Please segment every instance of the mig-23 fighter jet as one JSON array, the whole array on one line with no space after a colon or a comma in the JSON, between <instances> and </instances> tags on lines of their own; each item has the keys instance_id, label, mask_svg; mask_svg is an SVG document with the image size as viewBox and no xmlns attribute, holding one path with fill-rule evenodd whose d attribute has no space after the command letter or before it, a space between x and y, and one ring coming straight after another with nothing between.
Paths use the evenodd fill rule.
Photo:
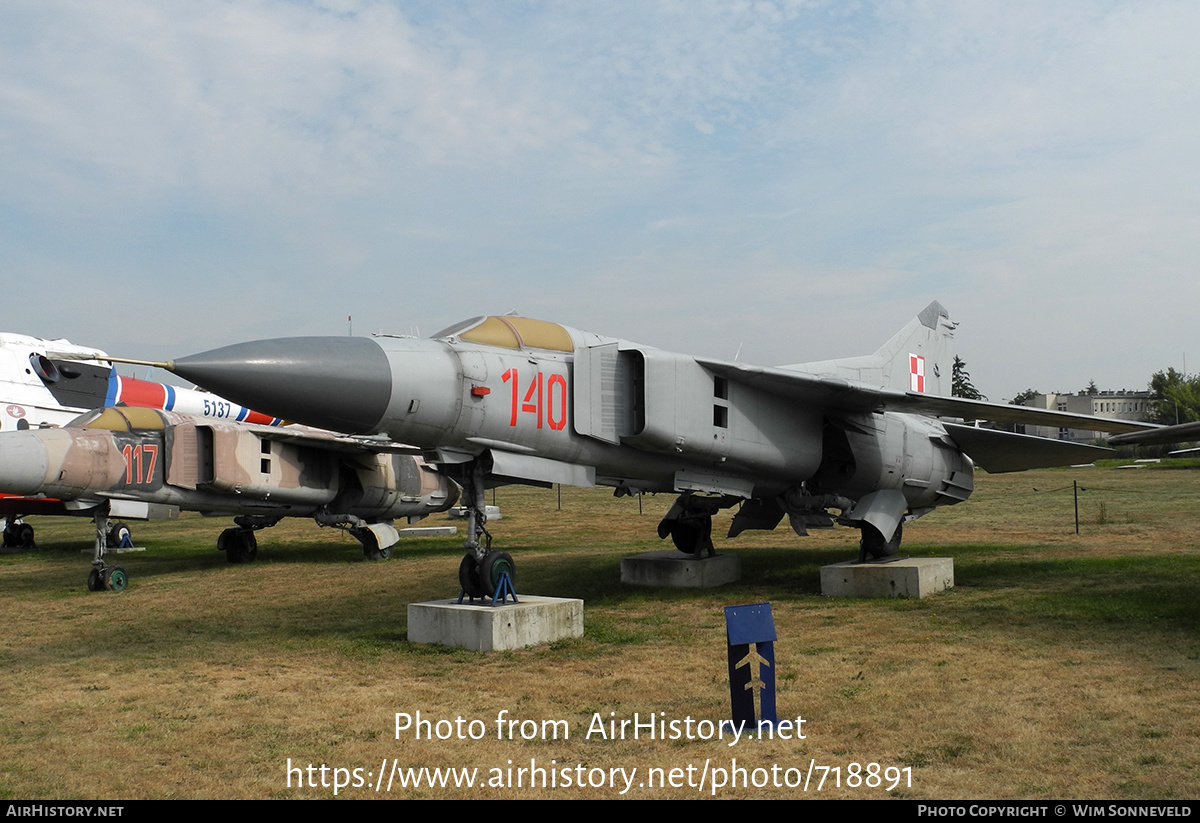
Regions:
<instances>
[{"instance_id":1,"label":"mig-23 fighter jet","mask_svg":"<svg viewBox=\"0 0 1200 823\"><path fill-rule=\"evenodd\" d=\"M1134 431L1144 424L953 398L950 394L953 324L943 306L934 301L871 356L779 367L763 367L682 354L519 316L476 317L425 339L389 336L284 338L238 344L158 364L203 387L275 415L342 432L381 435L425 449L425 458L461 483L470 517L460 576L465 591L491 593L513 560L503 551L491 551L483 521L485 483L612 485L618 495L647 491L679 494L657 531L684 552L711 552L712 515L736 506L729 537L748 529L774 529L786 514L795 533L840 524L860 530L862 557L893 555L901 540L903 523L970 497L975 465L998 472L1090 461L1106 450L968 425L963 420L1037 424L1105 431Z\"/></svg>"}]
</instances>

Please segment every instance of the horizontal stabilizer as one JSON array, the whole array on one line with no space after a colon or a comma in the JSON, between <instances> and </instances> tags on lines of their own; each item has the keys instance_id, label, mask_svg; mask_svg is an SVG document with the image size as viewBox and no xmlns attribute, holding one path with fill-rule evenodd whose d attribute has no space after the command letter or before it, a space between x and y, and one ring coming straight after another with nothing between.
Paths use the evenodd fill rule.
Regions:
<instances>
[{"instance_id":1,"label":"horizontal stabilizer","mask_svg":"<svg viewBox=\"0 0 1200 823\"><path fill-rule=\"evenodd\" d=\"M999 473L1086 463L1112 455L1111 449L1057 440L957 424L943 423L944 427L957 446L979 466L990 473Z\"/></svg>"}]
</instances>

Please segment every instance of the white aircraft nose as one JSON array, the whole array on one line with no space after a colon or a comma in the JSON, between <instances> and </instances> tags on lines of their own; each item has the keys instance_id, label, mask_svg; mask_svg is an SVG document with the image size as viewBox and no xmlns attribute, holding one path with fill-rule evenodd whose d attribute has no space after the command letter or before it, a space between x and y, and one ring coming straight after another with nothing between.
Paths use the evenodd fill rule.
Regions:
<instances>
[{"instance_id":1,"label":"white aircraft nose","mask_svg":"<svg viewBox=\"0 0 1200 823\"><path fill-rule=\"evenodd\" d=\"M18 431L0 433L0 493L18 495L30 495L38 493L45 482L48 468L47 450L41 440L37 431Z\"/></svg>"}]
</instances>

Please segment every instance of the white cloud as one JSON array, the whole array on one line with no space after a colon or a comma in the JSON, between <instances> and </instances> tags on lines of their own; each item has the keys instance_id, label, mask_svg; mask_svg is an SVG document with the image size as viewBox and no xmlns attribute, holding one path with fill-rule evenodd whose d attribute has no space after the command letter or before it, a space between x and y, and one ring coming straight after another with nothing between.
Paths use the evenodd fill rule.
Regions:
<instances>
[{"instance_id":1,"label":"white cloud","mask_svg":"<svg viewBox=\"0 0 1200 823\"><path fill-rule=\"evenodd\" d=\"M0 219L9 227L0 249L14 268L10 298L45 325L71 319L92 330L131 342L169 334L199 348L239 337L327 330L354 310L358 329L444 325L460 315L515 307L636 338L643 322L661 345L724 348L725 332L745 343L745 357L794 361L865 351L936 296L961 320L977 385L991 394L1013 393L1056 367L1046 352L1085 340L1070 356L1103 385L1106 368L1125 381L1164 365L1157 335L1196 348L1191 325L1156 311L1167 295L1194 296L1200 128L1200 66L1191 42L1199 13L1186 3L607 3L205 2L169 5L121 0L107 4L10 2L0 11ZM145 321L136 327L89 321L83 297L41 308L38 288L65 278L121 294ZM192 323L171 315L182 302ZM1089 369L1090 350L1106 356Z\"/></svg>"}]
</instances>

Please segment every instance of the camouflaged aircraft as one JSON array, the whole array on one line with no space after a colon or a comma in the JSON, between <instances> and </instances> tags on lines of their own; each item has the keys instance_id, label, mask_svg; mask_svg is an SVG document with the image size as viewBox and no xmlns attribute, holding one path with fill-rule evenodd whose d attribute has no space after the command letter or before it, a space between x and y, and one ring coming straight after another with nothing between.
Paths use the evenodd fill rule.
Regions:
<instances>
[{"instance_id":1,"label":"camouflaged aircraft","mask_svg":"<svg viewBox=\"0 0 1200 823\"><path fill-rule=\"evenodd\" d=\"M513 562L506 552L492 551L482 518L485 484L506 482L613 486L618 496L643 491L679 494L657 531L685 553L712 552L712 515L736 506L729 538L749 529L774 529L786 514L796 534L840 524L861 530L860 558L892 555L900 545L903 523L971 496L975 464L993 473L1089 461L1107 450L968 425L963 419L1037 424L1105 431L1134 431L1145 425L951 397L953 321L935 301L871 356L770 368L674 353L545 321L513 316L476 317L426 339L386 336L275 339L238 344L158 364L200 385L272 414L341 432L378 434L426 448L426 458L462 484L469 516L467 542L458 575L467 593L491 593Z\"/></svg>"},{"instance_id":2,"label":"camouflaged aircraft","mask_svg":"<svg viewBox=\"0 0 1200 823\"><path fill-rule=\"evenodd\" d=\"M24 496L27 506L42 500L82 514L93 514L96 525L96 548L88 583L90 591L124 589L128 578L123 568L106 564L104 557L111 537L110 513L136 509L151 517L154 510L187 510L234 517L235 526L221 532L216 545L234 563L252 562L258 552L255 531L275 525L284 517L311 517L320 525L344 529L360 541L367 559L387 558L400 536L392 521L402 517L414 522L431 513L448 510L457 500L458 488L451 480L427 467L419 458L389 449L387 445L294 426L278 427L206 419L164 410L135 407L109 407L87 413L63 427L0 432L0 491Z\"/></svg>"}]
</instances>

